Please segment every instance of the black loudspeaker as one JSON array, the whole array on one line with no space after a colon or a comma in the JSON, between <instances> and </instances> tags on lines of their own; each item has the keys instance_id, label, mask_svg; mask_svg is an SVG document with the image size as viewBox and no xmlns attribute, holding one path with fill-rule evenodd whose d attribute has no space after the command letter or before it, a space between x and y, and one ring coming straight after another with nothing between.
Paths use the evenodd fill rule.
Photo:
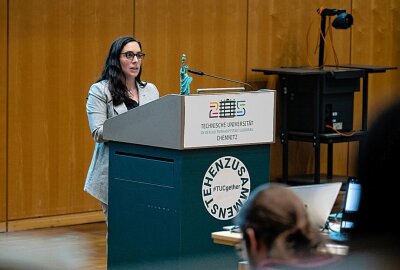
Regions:
<instances>
[{"instance_id":1,"label":"black loudspeaker","mask_svg":"<svg viewBox=\"0 0 400 270\"><path fill-rule=\"evenodd\" d=\"M319 76L294 76L287 81L287 131L314 132L314 126L318 127L319 133L324 133L335 132L330 128L325 127L328 125L339 131L344 132L353 130L353 119L354 97L354 92L360 90L360 82L359 78L327 78L325 81L325 87L322 87ZM320 94L319 105L317 110L319 115L319 122L314 124L314 110L317 105L316 98L317 90Z\"/></svg>"}]
</instances>

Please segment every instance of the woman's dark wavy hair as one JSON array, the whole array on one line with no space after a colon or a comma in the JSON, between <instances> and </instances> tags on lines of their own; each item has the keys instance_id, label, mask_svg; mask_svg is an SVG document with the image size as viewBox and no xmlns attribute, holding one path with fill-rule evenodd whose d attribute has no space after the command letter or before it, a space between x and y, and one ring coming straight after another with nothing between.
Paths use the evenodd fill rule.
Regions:
<instances>
[{"instance_id":1,"label":"woman's dark wavy hair","mask_svg":"<svg viewBox=\"0 0 400 270\"><path fill-rule=\"evenodd\" d=\"M130 36L124 36L115 40L112 44L102 72L97 82L104 80L108 80L109 84L109 90L111 94L113 100L113 104L116 105L121 104L124 100L125 94L127 90L125 83L125 76L122 70L120 62L120 55L122 50L125 45L131 42L137 42L142 51L142 47L140 41L137 40ZM135 80L141 86L143 87L147 84L141 80L142 67L141 67L138 75Z\"/></svg>"}]
</instances>

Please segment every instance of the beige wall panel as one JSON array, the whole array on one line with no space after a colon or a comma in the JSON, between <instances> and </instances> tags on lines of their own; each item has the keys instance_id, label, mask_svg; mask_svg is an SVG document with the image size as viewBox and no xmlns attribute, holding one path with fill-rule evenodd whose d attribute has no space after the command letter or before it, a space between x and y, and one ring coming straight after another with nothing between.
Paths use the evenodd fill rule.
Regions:
<instances>
[{"instance_id":1,"label":"beige wall panel","mask_svg":"<svg viewBox=\"0 0 400 270\"><path fill-rule=\"evenodd\" d=\"M396 66L400 68L400 26L399 22L400 14L400 0L353 0L353 13L355 23L353 29L352 62L362 64L384 66ZM371 74L369 82L369 123L373 122L377 114L395 100L400 98L400 69L379 74Z\"/></svg>"},{"instance_id":2,"label":"beige wall panel","mask_svg":"<svg viewBox=\"0 0 400 270\"><path fill-rule=\"evenodd\" d=\"M308 64L307 58L309 58L311 65L318 65L318 49L314 55L314 52L318 39L318 30L320 26L320 17L316 11L320 6L341 9L345 9L350 13L350 2L345 0L337 1L316 1L310 0L302 1L280 0L265 1L261 0L249 0L248 69L248 79L254 81L260 80L265 81L265 76L260 73L252 72L251 68L264 67L297 66ZM350 44L351 30L339 30L333 29L333 43L340 63L348 63L350 58ZM327 55L326 63L334 64L330 39L327 43L325 51Z\"/></svg>"},{"instance_id":3,"label":"beige wall panel","mask_svg":"<svg viewBox=\"0 0 400 270\"><path fill-rule=\"evenodd\" d=\"M368 115L368 125L370 126L379 114L387 108L396 100L400 99L400 26L399 22L400 14L400 0L353 0L353 8L354 24L352 34L352 63L357 64L361 64L383 66L397 66L397 70L388 71L385 73L372 74L369 76ZM350 162L351 160L350 169L351 174L356 174L356 164L353 160L357 160L358 154L358 147L355 145L350 148ZM361 109L361 100L362 96L358 95L356 101L356 109ZM360 118L354 120L360 122Z\"/></svg>"},{"instance_id":4,"label":"beige wall panel","mask_svg":"<svg viewBox=\"0 0 400 270\"><path fill-rule=\"evenodd\" d=\"M89 195L83 192L83 186L93 149L93 143L88 126L85 109L85 99L90 85L99 75L111 42L118 36L133 33L133 0L95 1L61 0L39 0L31 1L15 0L10 2L9 31L9 57L10 61L9 76L9 124L9 143L8 150L9 166L8 203L10 220L81 212L99 209L98 202Z\"/></svg>"},{"instance_id":5,"label":"beige wall panel","mask_svg":"<svg viewBox=\"0 0 400 270\"><path fill-rule=\"evenodd\" d=\"M314 51L317 45L320 22L320 17L316 11L321 5L328 8L345 9L350 13L351 9L350 1L313 1L309 0L305 1L277 0L270 1L256 0L249 0L248 48L247 80L251 82L258 82L258 85L263 85L271 89L277 89L275 76L266 76L260 73L252 72L253 68L307 65L309 61L315 67L318 63L318 50ZM312 173L314 168L314 153L311 143L291 142L289 156L289 175L298 174ZM333 43L340 63L349 63L351 30L339 30L333 29ZM280 118L280 108L278 102L276 143L271 146L271 179L276 180L282 176L282 148L279 142ZM347 154L347 146L335 146L334 164L335 172L341 173L348 168L340 168L348 163L342 160ZM326 63L333 64L333 53L330 40L326 43L325 52L327 54ZM326 173L326 147L322 146L321 157L321 171Z\"/></svg>"},{"instance_id":6,"label":"beige wall panel","mask_svg":"<svg viewBox=\"0 0 400 270\"><path fill-rule=\"evenodd\" d=\"M6 192L7 170L7 162L6 164L7 157L6 153L7 145L6 146L7 140L7 29L7 0L0 0L0 68L0 223L4 222L6 219L7 196ZM2 230L0 226L0 233Z\"/></svg>"},{"instance_id":7,"label":"beige wall panel","mask_svg":"<svg viewBox=\"0 0 400 270\"><path fill-rule=\"evenodd\" d=\"M400 49L399 0L342 0L338 1L246 0L206 0L202 1L188 0L116 0L112 1L46 0L0 0L0 226L6 217L6 204L10 221L99 210L98 202L82 190L94 145L88 127L85 109L85 99L89 87L99 75L111 42L120 35L133 34L142 42L145 54L143 79L156 83L162 95L179 92L179 71L182 53L187 54L187 63L190 68L241 81L251 82L260 87L277 88L275 78L251 71L251 68L307 65L307 53L314 66L318 60L318 50L314 55L320 18L315 10L322 5L329 8L345 9L354 15L354 26L349 30L333 30L335 47L340 63L400 66ZM400 96L400 70L370 75L369 120L370 125L379 112ZM310 143L290 142L290 175L314 172L314 149ZM356 143L334 144L334 174L355 174L358 147ZM279 141L280 116L278 101L276 142L271 149L271 180L281 178L281 145ZM214 87L231 87L235 84L192 74L193 80L191 87L192 94L197 88ZM356 93L354 120L355 128L360 127L361 93ZM322 145L321 171L326 171L326 145ZM328 63L333 63L332 49L327 45ZM307 40L307 32L310 25L310 33ZM9 28L7 41L7 24Z\"/></svg>"},{"instance_id":8,"label":"beige wall panel","mask_svg":"<svg viewBox=\"0 0 400 270\"><path fill-rule=\"evenodd\" d=\"M143 49L147 54L143 64L144 69L143 78L156 84L160 91L161 95L172 93L179 93L179 71L181 64L181 56L184 52L187 57L187 64L191 69L198 70L208 73L241 81L245 81L246 65L246 38L247 0L236 1L224 0L217 1L211 0L198 1L192 0L176 0L172 1L154 0L137 0L135 6L135 36L142 41ZM236 84L190 74L193 78L191 86L191 93L195 93L197 88L218 87L236 87Z\"/></svg>"}]
</instances>

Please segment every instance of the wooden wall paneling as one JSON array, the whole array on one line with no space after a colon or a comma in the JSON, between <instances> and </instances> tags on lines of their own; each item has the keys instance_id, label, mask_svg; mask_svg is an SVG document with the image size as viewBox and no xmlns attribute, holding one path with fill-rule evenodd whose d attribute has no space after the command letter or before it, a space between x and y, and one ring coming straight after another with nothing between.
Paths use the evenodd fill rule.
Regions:
<instances>
[{"instance_id":1,"label":"wooden wall paneling","mask_svg":"<svg viewBox=\"0 0 400 270\"><path fill-rule=\"evenodd\" d=\"M399 23L400 11L400 0L385 0L381 1L373 0L362 1L358 0L353 0L353 10L354 24L352 28L352 43L351 60L353 64L359 64L383 66L395 66L399 69L388 71L385 73L372 74L369 76L368 115L368 124L370 127L378 115L387 108L396 100L400 99L400 46L400 27ZM351 161L357 160L358 152L358 145L353 145L350 150ZM357 95L355 110L361 110L361 101L362 95ZM355 163L350 164L350 171L353 176L357 172ZM360 119L355 119L356 122L360 122Z\"/></svg>"},{"instance_id":2,"label":"wooden wall paneling","mask_svg":"<svg viewBox=\"0 0 400 270\"><path fill-rule=\"evenodd\" d=\"M353 0L353 11L354 19L353 34L352 57L352 62L360 64L384 66L396 66L400 68L400 49L399 45L400 39L400 28L399 24L400 8L400 1L386 0L381 1L375 0L362 1L358 0ZM373 122L377 114L395 100L400 98L400 69L379 74L371 74L369 82L369 123Z\"/></svg>"},{"instance_id":3,"label":"wooden wall paneling","mask_svg":"<svg viewBox=\"0 0 400 270\"><path fill-rule=\"evenodd\" d=\"M28 1L17 0L10 1L9 28L9 109L8 122L13 123L9 128L9 140L8 151L9 165L8 194L9 220L13 220L100 210L98 202L82 190L94 146L88 126L85 108L86 97L90 84L96 80L104 63L111 42L120 35L133 34L133 0L99 1L63 1L42 0Z\"/></svg>"},{"instance_id":4,"label":"wooden wall paneling","mask_svg":"<svg viewBox=\"0 0 400 270\"><path fill-rule=\"evenodd\" d=\"M179 71L181 64L181 55L185 52L187 59L187 64L190 68L208 73L241 81L245 81L246 63L247 0L233 1L226 0L220 1L207 0L203 1L187 0L164 1L150 0L136 0L135 5L135 35L143 44L143 50L147 53L143 65L144 70L143 78L156 84L162 95L173 93L179 93ZM195 93L197 88L218 87L235 87L239 85L210 78L188 74L194 78L191 85L191 93Z\"/></svg>"},{"instance_id":5,"label":"wooden wall paneling","mask_svg":"<svg viewBox=\"0 0 400 270\"><path fill-rule=\"evenodd\" d=\"M251 68L268 66L271 67L307 65L307 51L312 64L317 66L318 60L318 50L314 55L314 50L316 46L318 37L318 31L320 24L320 17L316 11L319 7L323 6L331 8L345 9L351 13L351 9L349 1L308 1L294 2L289 0L279 1L275 0L271 1L253 0L249 0L249 22L248 53L248 80L265 80L264 76L259 73L252 72ZM348 63L350 59L350 40L351 34L350 30L339 30L333 29L334 41L334 46L341 63ZM331 44L329 40L325 51L327 55L327 64L333 63ZM310 29L307 42L307 32L310 26Z\"/></svg>"},{"instance_id":6,"label":"wooden wall paneling","mask_svg":"<svg viewBox=\"0 0 400 270\"><path fill-rule=\"evenodd\" d=\"M0 0L0 69L0 232L1 232L6 230L7 198L6 188L7 174L7 114L7 44L7 35L8 31L7 24L8 15L7 10L7 0Z\"/></svg>"},{"instance_id":7,"label":"wooden wall paneling","mask_svg":"<svg viewBox=\"0 0 400 270\"><path fill-rule=\"evenodd\" d=\"M54 227L68 226L78 224L98 222L104 220L104 215L102 211L92 211L86 212L73 214L59 215L50 216L34 218L23 219L10 221L7 222L7 231L11 232L15 231L19 231L35 229L41 228Z\"/></svg>"},{"instance_id":8,"label":"wooden wall paneling","mask_svg":"<svg viewBox=\"0 0 400 270\"><path fill-rule=\"evenodd\" d=\"M350 2L345 0L337 1L302 1L278 0L267 1L259 0L249 0L249 10L247 64L247 81L256 82L270 89L277 89L275 76L266 76L260 73L252 72L251 69L265 67L296 66L307 65L307 51L312 65L318 65L318 50L313 54L317 43L320 18L316 11L320 7L346 9L349 13L351 9ZM310 144L298 142L290 142L289 169L289 174L302 174L305 167L309 174L313 171L313 150ZM340 63L348 63L350 58L350 42L351 32L347 30L334 30L333 35L334 46ZM281 145L279 141L280 120L278 103L276 143L271 147L271 178L276 180L282 176L282 162ZM347 148L345 144L335 146L334 166L341 172L346 170L346 162L341 161L343 157L347 155ZM322 144L321 159L321 172L326 171L326 148ZM331 43L327 43L325 51L327 55L326 63L333 63ZM310 26L310 30L307 40L307 32Z\"/></svg>"},{"instance_id":9,"label":"wooden wall paneling","mask_svg":"<svg viewBox=\"0 0 400 270\"><path fill-rule=\"evenodd\" d=\"M276 87L275 79L250 71L254 67L306 65L306 35L309 24L313 21L310 33L308 50L313 62L317 63L318 53L313 54L319 23L316 9L320 6L350 10L353 6L354 25L351 30L334 30L335 47L341 63L351 62L363 64L400 66L399 0L305 1L297 2L288 0L190 1L125 0L101 1L0 0L0 148L0 230L7 210L14 229L51 222L46 217L61 215L64 223L83 212L99 210L98 202L82 191L94 144L89 132L85 110L85 98L89 87L99 75L111 42L120 35L133 34L142 41L146 57L143 64L143 78L158 85L161 95L179 92L179 71L182 53L187 54L187 63L190 68L242 81L254 82L272 89ZM400 70L370 76L369 123L384 108L400 95ZM313 171L313 150L307 143L292 142L290 160L291 174ZM334 172L353 172L356 158L355 145L337 144L334 151ZM277 140L272 146L271 161L271 179L281 177L281 146L279 142L279 109L278 105ZM232 83L191 75L193 79L191 87L193 94L198 87L232 87ZM360 110L360 94L356 93L356 110ZM334 63L328 46L328 63ZM2 181L7 177L8 170L8 191ZM323 171L326 162L323 157L321 161ZM9 66L3 63L8 56ZM355 111L355 124L358 117Z\"/></svg>"}]
</instances>

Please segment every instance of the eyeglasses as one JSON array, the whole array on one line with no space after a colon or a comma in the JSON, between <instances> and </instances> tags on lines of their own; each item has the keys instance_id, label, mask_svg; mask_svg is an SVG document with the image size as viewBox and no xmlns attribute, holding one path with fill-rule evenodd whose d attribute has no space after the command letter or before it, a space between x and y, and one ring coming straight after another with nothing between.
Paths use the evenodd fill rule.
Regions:
<instances>
[{"instance_id":1,"label":"eyeglasses","mask_svg":"<svg viewBox=\"0 0 400 270\"><path fill-rule=\"evenodd\" d=\"M145 54L141 52L135 53L131 51L128 51L120 54L123 55L129 60L133 60L135 56L136 56L138 60L140 60L144 58Z\"/></svg>"}]
</instances>

